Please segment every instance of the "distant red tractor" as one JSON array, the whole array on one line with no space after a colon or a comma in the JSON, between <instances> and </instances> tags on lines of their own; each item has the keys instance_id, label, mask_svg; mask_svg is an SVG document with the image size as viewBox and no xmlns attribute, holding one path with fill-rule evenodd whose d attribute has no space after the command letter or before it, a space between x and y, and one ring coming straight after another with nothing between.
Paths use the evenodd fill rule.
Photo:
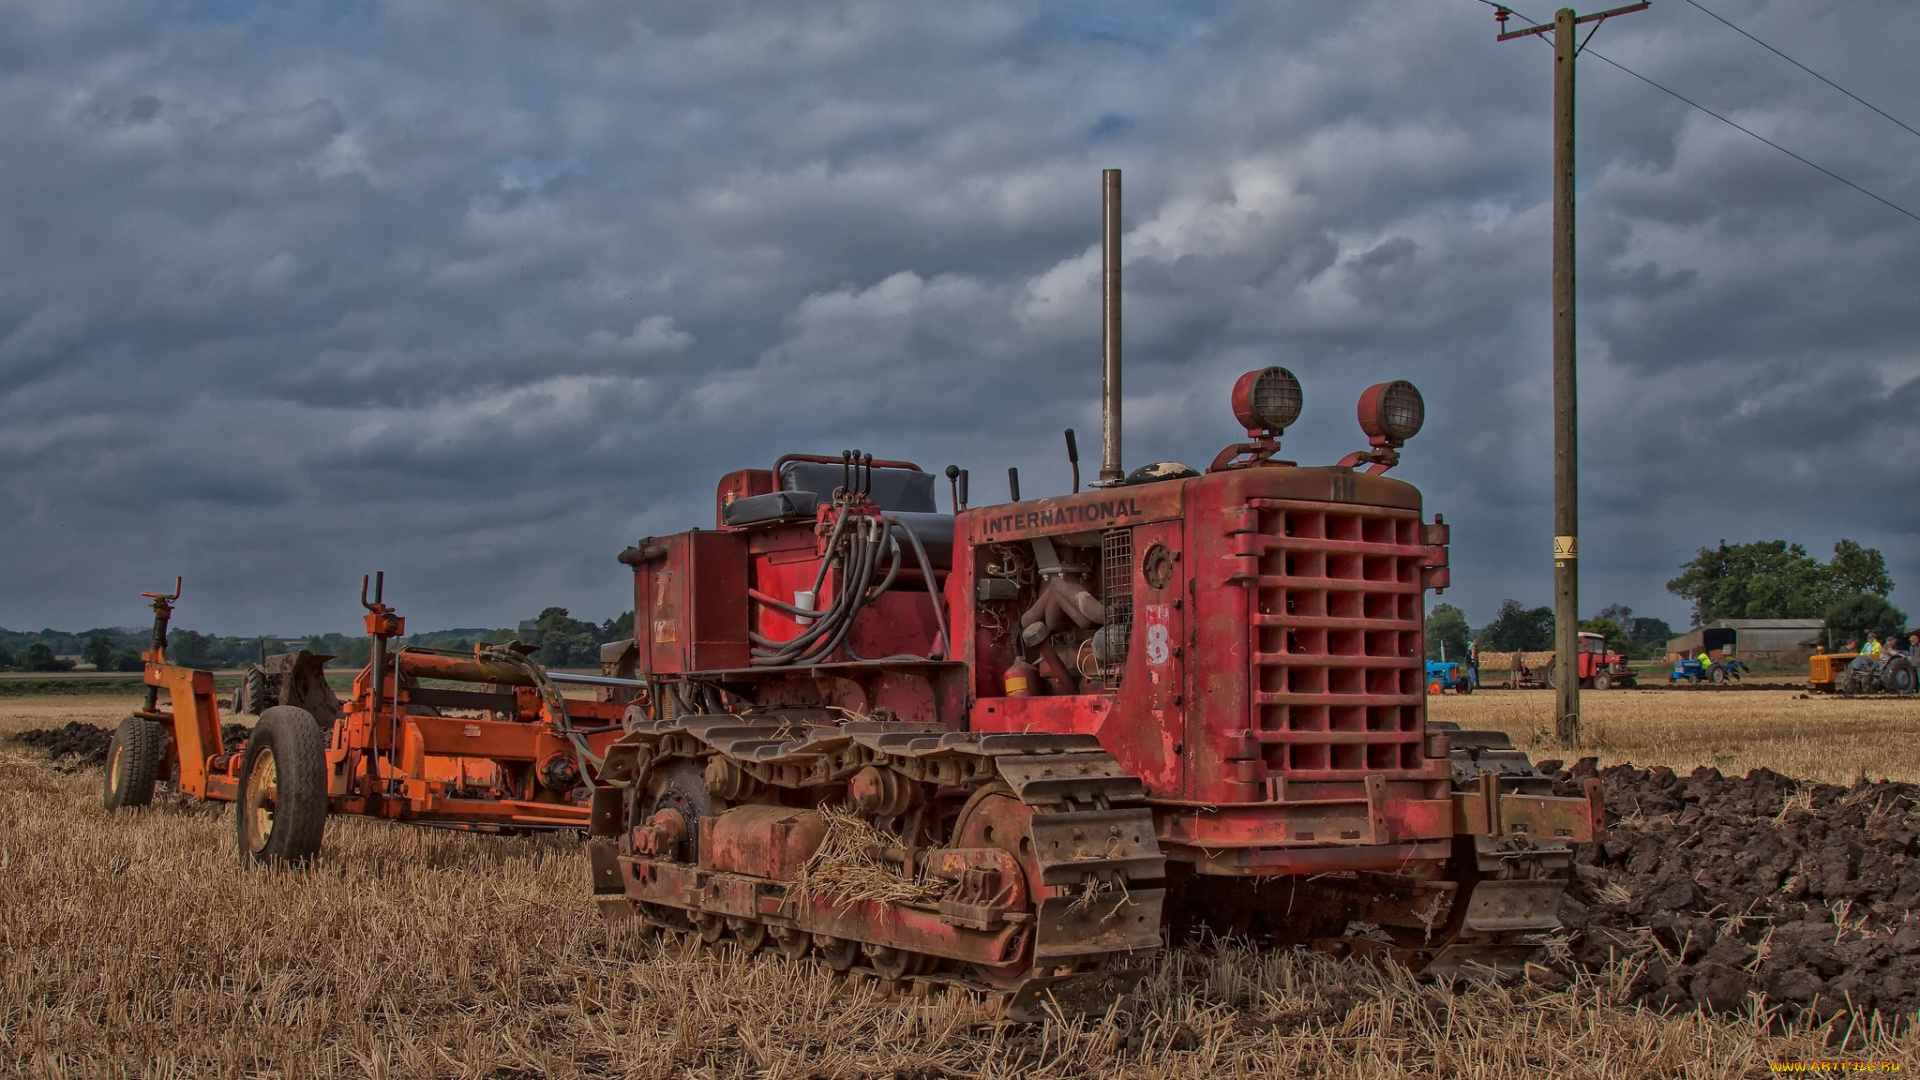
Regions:
<instances>
[{"instance_id":1,"label":"distant red tractor","mask_svg":"<svg viewBox=\"0 0 1920 1080\"><path fill-rule=\"evenodd\" d=\"M1600 634L1583 632L1578 635L1578 673L1580 687L1584 689L1606 690L1612 688L1633 688L1637 686L1637 674L1623 654L1606 649L1604 637ZM1557 686L1557 657L1546 666L1545 683L1550 689Z\"/></svg>"}]
</instances>

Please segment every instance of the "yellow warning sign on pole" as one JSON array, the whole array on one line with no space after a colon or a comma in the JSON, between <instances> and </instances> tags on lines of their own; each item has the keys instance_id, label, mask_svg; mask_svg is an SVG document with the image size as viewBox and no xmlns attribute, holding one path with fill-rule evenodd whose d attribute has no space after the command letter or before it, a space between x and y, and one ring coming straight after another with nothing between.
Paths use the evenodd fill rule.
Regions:
<instances>
[{"instance_id":1,"label":"yellow warning sign on pole","mask_svg":"<svg viewBox=\"0 0 1920 1080\"><path fill-rule=\"evenodd\" d=\"M1560 535L1554 537L1554 559L1558 561L1577 559L1577 537L1569 535Z\"/></svg>"}]
</instances>

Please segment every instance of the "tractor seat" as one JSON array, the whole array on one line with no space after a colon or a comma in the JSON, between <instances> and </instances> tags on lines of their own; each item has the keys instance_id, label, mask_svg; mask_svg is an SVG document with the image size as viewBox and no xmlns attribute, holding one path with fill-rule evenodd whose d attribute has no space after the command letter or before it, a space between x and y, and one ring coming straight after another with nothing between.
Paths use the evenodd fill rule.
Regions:
<instances>
[{"instance_id":1,"label":"tractor seat","mask_svg":"<svg viewBox=\"0 0 1920 1080\"><path fill-rule=\"evenodd\" d=\"M902 528L919 540L936 572L951 568L955 516L937 512L934 475L905 469L873 469L872 474L872 501L885 513L900 522L895 534L903 547L903 568L915 568L917 562ZM781 468L779 491L736 499L722 508L722 523L731 527L812 519L840 486L844 475L841 466L811 462L789 462Z\"/></svg>"},{"instance_id":2,"label":"tractor seat","mask_svg":"<svg viewBox=\"0 0 1920 1080\"><path fill-rule=\"evenodd\" d=\"M877 468L871 470L872 501L884 511L928 514L938 513L935 495L935 477L929 473L897 468ZM842 483L845 473L841 466L816 462L790 461L782 466L778 480L781 493L812 493L820 502L830 501Z\"/></svg>"},{"instance_id":3,"label":"tractor seat","mask_svg":"<svg viewBox=\"0 0 1920 1080\"><path fill-rule=\"evenodd\" d=\"M913 534L925 550L931 565L936 572L951 569L954 540L955 518L952 514L895 512L888 514L900 523L894 530L895 537L902 545L902 568L917 569L918 562L906 537L901 531L902 527Z\"/></svg>"},{"instance_id":4,"label":"tractor seat","mask_svg":"<svg viewBox=\"0 0 1920 1080\"><path fill-rule=\"evenodd\" d=\"M815 516L820 498L812 492L798 491L777 491L770 493L739 498L725 505L722 510L722 522L728 526L742 526L779 521L810 519Z\"/></svg>"}]
</instances>

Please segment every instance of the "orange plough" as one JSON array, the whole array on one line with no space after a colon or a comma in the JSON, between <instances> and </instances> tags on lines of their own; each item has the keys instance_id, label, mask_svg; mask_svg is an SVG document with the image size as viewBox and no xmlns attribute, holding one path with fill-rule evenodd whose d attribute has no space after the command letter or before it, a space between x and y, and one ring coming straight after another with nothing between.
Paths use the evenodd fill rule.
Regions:
<instances>
[{"instance_id":1,"label":"orange plough","mask_svg":"<svg viewBox=\"0 0 1920 1080\"><path fill-rule=\"evenodd\" d=\"M645 684L635 680L548 671L518 643L476 646L470 653L392 644L405 633L405 620L383 601L384 574L377 576L371 601L363 577L361 595L372 654L343 702L323 677L327 657L303 651L272 658L273 679L250 694L261 707L243 746L231 750L222 744L222 716L211 673L170 663L166 654L168 622L181 593L145 593L154 611L154 632L145 658L146 701L115 731L102 794L109 811L150 804L162 777L173 776L182 795L236 805L236 833L243 862L303 862L319 851L328 814L349 814L492 832L587 828L605 748L620 736L629 707L646 703ZM600 689L595 699L565 698L562 685L588 683Z\"/></svg>"}]
</instances>

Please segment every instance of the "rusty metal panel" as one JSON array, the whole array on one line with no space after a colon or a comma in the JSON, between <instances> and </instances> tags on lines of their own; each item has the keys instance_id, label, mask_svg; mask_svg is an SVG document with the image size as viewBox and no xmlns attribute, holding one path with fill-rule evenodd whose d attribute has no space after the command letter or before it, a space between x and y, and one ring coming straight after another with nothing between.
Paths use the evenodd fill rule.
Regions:
<instances>
[{"instance_id":1,"label":"rusty metal panel","mask_svg":"<svg viewBox=\"0 0 1920 1080\"><path fill-rule=\"evenodd\" d=\"M703 819L700 852L702 866L716 870L752 875L778 881L795 881L825 839L827 828L824 817L816 810L768 805L752 804L731 808L714 819Z\"/></svg>"},{"instance_id":2,"label":"rusty metal panel","mask_svg":"<svg viewBox=\"0 0 1920 1080\"><path fill-rule=\"evenodd\" d=\"M1508 945L1475 943L1450 945L1439 951L1423 970L1424 974L1443 979L1483 974L1507 977L1520 975L1540 946L1531 944L1516 944Z\"/></svg>"},{"instance_id":3,"label":"rusty metal panel","mask_svg":"<svg viewBox=\"0 0 1920 1080\"><path fill-rule=\"evenodd\" d=\"M969 544L981 544L1122 527L1181 517L1183 484L1170 482L1033 500L1004 511L993 508L964 516L965 541Z\"/></svg>"},{"instance_id":4,"label":"rusty metal panel","mask_svg":"<svg viewBox=\"0 0 1920 1080\"><path fill-rule=\"evenodd\" d=\"M1089 898L1077 896L1044 898L1037 913L1034 955L1036 962L1052 958L1078 957L1101 952L1118 952L1157 947L1162 943L1158 927L1165 889L1102 892Z\"/></svg>"},{"instance_id":5,"label":"rusty metal panel","mask_svg":"<svg viewBox=\"0 0 1920 1080\"><path fill-rule=\"evenodd\" d=\"M749 662L748 621L748 562L746 537L736 533L695 531L686 535L688 543L684 550L682 587L690 592L684 610L686 625L682 628L686 670L698 671L747 667Z\"/></svg>"},{"instance_id":6,"label":"rusty metal panel","mask_svg":"<svg viewBox=\"0 0 1920 1080\"><path fill-rule=\"evenodd\" d=\"M1083 1013L1100 1014L1136 986L1145 973L1145 968L1115 968L1026 980L1004 1007L1006 1019L1020 1023L1039 1022L1057 1015L1072 1016Z\"/></svg>"},{"instance_id":7,"label":"rusty metal panel","mask_svg":"<svg viewBox=\"0 0 1920 1080\"><path fill-rule=\"evenodd\" d=\"M1492 933L1554 930L1561 925L1557 915L1559 902L1565 890L1565 882L1557 879L1484 881L1475 886L1468 900L1463 924L1467 930Z\"/></svg>"},{"instance_id":8,"label":"rusty metal panel","mask_svg":"<svg viewBox=\"0 0 1920 1080\"><path fill-rule=\"evenodd\" d=\"M1030 828L1043 885L1073 884L1086 875L1088 861L1098 861L1100 871L1124 870L1131 881L1156 880L1164 875L1164 858L1159 854L1151 811L1144 808L1056 815L1042 814L1034 815Z\"/></svg>"},{"instance_id":9,"label":"rusty metal panel","mask_svg":"<svg viewBox=\"0 0 1920 1080\"><path fill-rule=\"evenodd\" d=\"M1604 828L1604 818L1596 819L1591 799L1501 793L1497 800L1498 818L1489 819L1486 795L1482 791L1454 792L1453 828L1456 832L1465 835L1489 835L1489 820L1497 822L1493 829L1498 835L1525 836L1540 840L1556 840L1574 843L1592 843Z\"/></svg>"},{"instance_id":10,"label":"rusty metal panel","mask_svg":"<svg viewBox=\"0 0 1920 1080\"><path fill-rule=\"evenodd\" d=\"M597 838L588 844L592 881L592 889L595 894L624 894L625 886L619 863L619 853L617 843Z\"/></svg>"},{"instance_id":11,"label":"rusty metal panel","mask_svg":"<svg viewBox=\"0 0 1920 1080\"><path fill-rule=\"evenodd\" d=\"M636 564L636 637L647 674L676 674L689 671L743 668L749 665L748 538L743 532L692 531L651 541L664 550L663 557Z\"/></svg>"}]
</instances>

